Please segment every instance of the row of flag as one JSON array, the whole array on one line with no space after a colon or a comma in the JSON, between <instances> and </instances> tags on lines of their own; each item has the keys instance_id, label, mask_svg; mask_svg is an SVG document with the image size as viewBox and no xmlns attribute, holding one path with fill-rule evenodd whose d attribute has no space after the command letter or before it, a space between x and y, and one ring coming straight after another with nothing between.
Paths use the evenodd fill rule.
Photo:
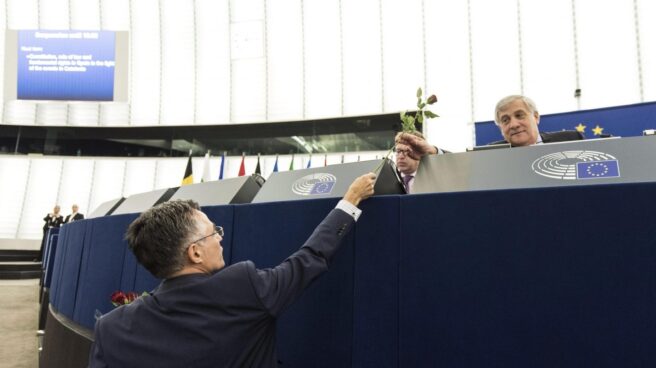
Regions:
<instances>
[{"instance_id":1,"label":"row of flag","mask_svg":"<svg viewBox=\"0 0 656 368\"><path fill-rule=\"evenodd\" d=\"M192 155L190 150L190 152L181 186L182 185L194 184L192 164ZM203 173L201 180L201 182L211 181L212 179L210 175L210 152L208 151L205 155ZM225 156L225 151L221 156L221 162L218 180L222 180L224 178ZM245 160L245 155L243 153L238 176L242 176L246 175ZM258 154L256 167L254 173L261 175L260 155ZM278 155L276 155L276 160L274 165L273 172L279 172ZM294 171L294 155L292 155L292 159L289 167L289 171ZM312 164L312 154L307 163L306 168L310 168ZM324 155L324 166L327 166L327 155ZM344 156L343 154L341 162L344 163ZM359 155L358 160L359 162Z\"/></svg>"}]
</instances>

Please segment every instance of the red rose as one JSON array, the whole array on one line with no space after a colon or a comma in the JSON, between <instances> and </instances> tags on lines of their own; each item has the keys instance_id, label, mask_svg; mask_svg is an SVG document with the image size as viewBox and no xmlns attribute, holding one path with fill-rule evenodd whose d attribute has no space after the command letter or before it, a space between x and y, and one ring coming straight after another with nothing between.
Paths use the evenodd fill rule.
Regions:
<instances>
[{"instance_id":1,"label":"red rose","mask_svg":"<svg viewBox=\"0 0 656 368\"><path fill-rule=\"evenodd\" d=\"M115 291L111 296L111 301L114 306L119 306L125 304L126 304L127 297L126 296L123 292L119 291Z\"/></svg>"},{"instance_id":2,"label":"red rose","mask_svg":"<svg viewBox=\"0 0 656 368\"><path fill-rule=\"evenodd\" d=\"M124 304L128 304L132 302L138 298L140 296L135 292L128 292L126 296L126 303Z\"/></svg>"}]
</instances>

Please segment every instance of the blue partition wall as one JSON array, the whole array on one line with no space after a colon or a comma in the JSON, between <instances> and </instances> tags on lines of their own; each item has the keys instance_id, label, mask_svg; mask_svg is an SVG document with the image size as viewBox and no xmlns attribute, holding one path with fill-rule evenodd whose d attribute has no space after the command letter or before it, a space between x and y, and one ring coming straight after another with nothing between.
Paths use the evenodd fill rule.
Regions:
<instances>
[{"instance_id":1,"label":"blue partition wall","mask_svg":"<svg viewBox=\"0 0 656 368\"><path fill-rule=\"evenodd\" d=\"M656 275L656 237L654 203L655 183L647 183L375 197L360 204L364 212L334 261L329 272L312 285L281 317L278 324L278 354L283 366L320 367L507 367L656 366ZM136 214L81 221L62 228L54 265L51 306L86 327L92 328L96 309L103 313L111 309L109 294L119 288L126 291L147 291L159 283L134 261L122 238L125 228ZM327 199L203 208L211 220L225 228L224 257L229 264L249 259L261 268L275 266L300 247L323 217L333 208L337 200Z\"/></svg>"},{"instance_id":2,"label":"blue partition wall","mask_svg":"<svg viewBox=\"0 0 656 368\"><path fill-rule=\"evenodd\" d=\"M355 256L353 310L353 340L352 344L353 354L352 367L362 367L381 368L398 366L398 324L399 292L398 288L399 268L399 245L401 241L399 224L400 196L387 196L372 199L362 203L363 214L355 229Z\"/></svg>"},{"instance_id":3,"label":"blue partition wall","mask_svg":"<svg viewBox=\"0 0 656 368\"><path fill-rule=\"evenodd\" d=\"M460 367L502 366L507 367L583 367L653 366L656 362L656 350L652 348L656 335L656 229L646 224L654 224L654 184L623 185L411 196L403 199L401 207L401 227L404 240L400 246L400 361L407 367L441 366Z\"/></svg>"},{"instance_id":4,"label":"blue partition wall","mask_svg":"<svg viewBox=\"0 0 656 368\"><path fill-rule=\"evenodd\" d=\"M59 237L59 232L60 228L53 228L48 231L47 236L47 240L45 245L43 258L42 263L43 275L42 284L45 288L49 288L51 283L54 260L56 252L57 245Z\"/></svg>"},{"instance_id":5,"label":"blue partition wall","mask_svg":"<svg viewBox=\"0 0 656 368\"><path fill-rule=\"evenodd\" d=\"M59 244L62 244L55 256L52 286L50 294L50 302L58 312L71 319L74 319L74 312L80 272L87 227L91 222L89 221L79 221L64 225L60 231L60 235ZM105 278L110 275L100 274L99 277Z\"/></svg>"},{"instance_id":6,"label":"blue partition wall","mask_svg":"<svg viewBox=\"0 0 656 368\"><path fill-rule=\"evenodd\" d=\"M349 235L333 262L328 273L314 283L294 305L278 320L278 357L284 366L304 366L310 360L317 367L330 367L349 366L351 359L351 347L343 341L351 341L353 310L353 235ZM235 237L238 241L233 249L232 263L250 259L260 268L274 267L302 246L315 227L332 209L337 201L333 199L321 200L297 201L235 206Z\"/></svg>"},{"instance_id":7,"label":"blue partition wall","mask_svg":"<svg viewBox=\"0 0 656 368\"><path fill-rule=\"evenodd\" d=\"M110 296L113 291L118 290L132 291L133 288L121 289L121 278L126 273L125 260L127 251L127 245L123 238L127 225L137 216L133 215L123 215L119 216L113 216L84 221L87 228L80 270L79 288L75 297L75 310L73 319L88 328L94 328L96 309L100 313L104 313L112 308Z\"/></svg>"}]
</instances>

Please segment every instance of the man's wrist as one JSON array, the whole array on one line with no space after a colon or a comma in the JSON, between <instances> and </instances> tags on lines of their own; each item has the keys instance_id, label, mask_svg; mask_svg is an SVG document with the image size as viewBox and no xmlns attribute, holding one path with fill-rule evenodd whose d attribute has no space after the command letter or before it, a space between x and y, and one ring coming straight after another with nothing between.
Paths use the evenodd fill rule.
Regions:
<instances>
[{"instance_id":1,"label":"man's wrist","mask_svg":"<svg viewBox=\"0 0 656 368\"><path fill-rule=\"evenodd\" d=\"M352 216L355 221L357 221L362 212L362 210L361 210L352 203L345 199L341 199L338 203L335 208L339 209L345 212L351 216Z\"/></svg>"}]
</instances>

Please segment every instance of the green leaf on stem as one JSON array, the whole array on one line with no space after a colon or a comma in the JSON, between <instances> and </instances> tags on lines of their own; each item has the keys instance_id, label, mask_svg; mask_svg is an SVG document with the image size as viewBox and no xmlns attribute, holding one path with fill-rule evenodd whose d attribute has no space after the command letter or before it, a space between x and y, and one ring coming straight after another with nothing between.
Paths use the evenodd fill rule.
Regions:
<instances>
[{"instance_id":1,"label":"green leaf on stem","mask_svg":"<svg viewBox=\"0 0 656 368\"><path fill-rule=\"evenodd\" d=\"M436 118L440 116L430 111L426 110L425 112L424 110L424 114L429 118Z\"/></svg>"}]
</instances>

